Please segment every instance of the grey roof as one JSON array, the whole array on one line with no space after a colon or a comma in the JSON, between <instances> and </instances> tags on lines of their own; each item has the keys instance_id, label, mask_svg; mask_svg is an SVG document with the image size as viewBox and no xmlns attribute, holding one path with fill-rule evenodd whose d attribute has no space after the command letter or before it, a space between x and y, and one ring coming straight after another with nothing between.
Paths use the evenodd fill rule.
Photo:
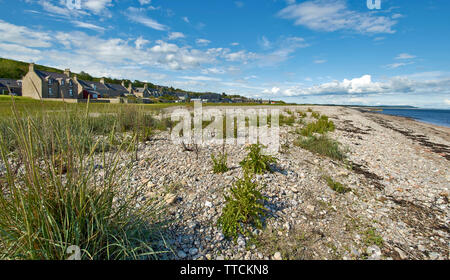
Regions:
<instances>
[{"instance_id":1,"label":"grey roof","mask_svg":"<svg viewBox=\"0 0 450 280\"><path fill-rule=\"evenodd\" d=\"M48 71L35 70L36 74L39 76L43 79L46 79L44 78L49 77L53 79L66 79L70 78L68 77L63 73L47 72Z\"/></svg>"},{"instance_id":2,"label":"grey roof","mask_svg":"<svg viewBox=\"0 0 450 280\"><path fill-rule=\"evenodd\" d=\"M112 84L106 83L107 86L112 89L116 91L124 92L128 92L128 90L126 88L119 84Z\"/></svg>"},{"instance_id":3,"label":"grey roof","mask_svg":"<svg viewBox=\"0 0 450 280\"><path fill-rule=\"evenodd\" d=\"M0 79L0 84L5 87L21 88L22 87L21 83L17 80L11 79Z\"/></svg>"},{"instance_id":4,"label":"grey roof","mask_svg":"<svg viewBox=\"0 0 450 280\"><path fill-rule=\"evenodd\" d=\"M117 94L126 93L129 91L124 87L120 85L114 84L107 84L109 83L104 84L99 82L91 81L87 81L78 79L78 82L85 90L96 93L103 92L112 92Z\"/></svg>"}]
</instances>

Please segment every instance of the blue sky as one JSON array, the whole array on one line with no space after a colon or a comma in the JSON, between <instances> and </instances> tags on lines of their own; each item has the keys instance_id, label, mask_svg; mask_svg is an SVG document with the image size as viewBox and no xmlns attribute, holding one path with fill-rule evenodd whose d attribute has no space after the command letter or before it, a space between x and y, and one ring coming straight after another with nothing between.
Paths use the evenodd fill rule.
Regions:
<instances>
[{"instance_id":1,"label":"blue sky","mask_svg":"<svg viewBox=\"0 0 450 280\"><path fill-rule=\"evenodd\" d=\"M246 1L202 0L78 0L80 5L67 5L68 0L0 0L0 57L29 61L61 68L69 68L75 72L84 71L93 75L146 81L188 90L222 92L266 99L280 99L291 102L378 105L411 105L433 108L450 108L450 23L448 19L450 1L440 0L407 1L401 0L381 0L381 9L368 9L367 0L252 0Z\"/></svg>"}]
</instances>

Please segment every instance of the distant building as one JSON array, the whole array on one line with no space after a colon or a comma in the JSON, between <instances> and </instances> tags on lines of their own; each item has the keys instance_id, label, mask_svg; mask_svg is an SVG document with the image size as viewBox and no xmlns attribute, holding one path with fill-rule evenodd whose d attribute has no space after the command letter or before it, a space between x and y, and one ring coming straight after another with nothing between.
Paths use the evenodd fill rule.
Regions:
<instances>
[{"instance_id":1,"label":"distant building","mask_svg":"<svg viewBox=\"0 0 450 280\"><path fill-rule=\"evenodd\" d=\"M11 95L21 96L22 94L22 82L21 80L7 79L1 79L0 77L0 94L4 95L13 94Z\"/></svg>"},{"instance_id":2,"label":"distant building","mask_svg":"<svg viewBox=\"0 0 450 280\"><path fill-rule=\"evenodd\" d=\"M128 93L140 98L148 98L155 95L148 89L148 85L144 83L144 87L133 87L131 83L130 83L127 90L128 90Z\"/></svg>"}]
</instances>

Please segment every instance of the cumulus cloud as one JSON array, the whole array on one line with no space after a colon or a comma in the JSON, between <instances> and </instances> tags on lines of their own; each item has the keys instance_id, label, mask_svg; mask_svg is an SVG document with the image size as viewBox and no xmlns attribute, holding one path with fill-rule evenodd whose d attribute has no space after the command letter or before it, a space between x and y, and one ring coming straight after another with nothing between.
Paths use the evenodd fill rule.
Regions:
<instances>
[{"instance_id":1,"label":"cumulus cloud","mask_svg":"<svg viewBox=\"0 0 450 280\"><path fill-rule=\"evenodd\" d=\"M292 4L278 12L278 16L285 19L293 20L295 25L302 25L313 30L326 31L330 32L340 30L348 30L360 33L376 34L377 33L395 33L394 26L397 22L392 18L384 16L380 16L370 12L361 12L350 10L347 6L345 0L314 0L312 1L306 1L299 4Z\"/></svg>"},{"instance_id":2,"label":"cumulus cloud","mask_svg":"<svg viewBox=\"0 0 450 280\"><path fill-rule=\"evenodd\" d=\"M262 92L265 94L277 94L280 90L280 88L276 87L274 87L270 89L266 89Z\"/></svg>"},{"instance_id":3,"label":"cumulus cloud","mask_svg":"<svg viewBox=\"0 0 450 280\"><path fill-rule=\"evenodd\" d=\"M326 95L335 96L339 95L360 96L383 94L399 94L436 92L441 94L450 92L450 76L448 75L441 76L431 73L424 73L423 78L428 74L428 78L433 75L433 79L413 79L414 76L395 76L384 82L377 82L373 81L371 75L363 75L362 77L350 79L345 79L342 81L333 81L309 87L301 87L299 86L287 87L279 91L285 96L315 96ZM269 93L273 91L273 88L264 90L263 93Z\"/></svg>"}]
</instances>

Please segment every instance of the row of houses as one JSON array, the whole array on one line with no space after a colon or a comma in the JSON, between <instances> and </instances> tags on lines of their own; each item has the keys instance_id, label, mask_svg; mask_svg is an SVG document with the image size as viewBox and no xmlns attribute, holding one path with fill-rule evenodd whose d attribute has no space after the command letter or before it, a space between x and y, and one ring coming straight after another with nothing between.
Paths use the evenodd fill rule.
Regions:
<instances>
[{"instance_id":1,"label":"row of houses","mask_svg":"<svg viewBox=\"0 0 450 280\"><path fill-rule=\"evenodd\" d=\"M0 93L5 94L20 95L37 99L82 99L113 98L129 96L146 99L150 102L150 97L157 97L168 102L184 102L189 100L189 96L185 93L181 92L168 92L164 87L150 88L145 83L144 87L135 87L130 83L126 88L124 80L121 84L106 83L104 77L98 82L79 79L76 75L72 75L70 69L67 69L62 73L43 71L35 69L35 63L30 63L28 72L22 80L0 79ZM258 100L243 98L229 97L214 93L206 93L196 97L205 102L237 103L250 102L256 102L263 103L263 100ZM167 99L168 95L173 97Z\"/></svg>"}]
</instances>

